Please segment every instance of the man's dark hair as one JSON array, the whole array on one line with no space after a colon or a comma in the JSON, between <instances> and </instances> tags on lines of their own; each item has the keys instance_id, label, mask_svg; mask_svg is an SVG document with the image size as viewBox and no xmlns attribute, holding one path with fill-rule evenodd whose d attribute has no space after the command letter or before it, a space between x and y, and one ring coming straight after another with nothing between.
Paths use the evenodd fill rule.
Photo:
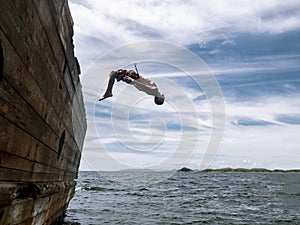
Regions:
<instances>
[{"instance_id":1,"label":"man's dark hair","mask_svg":"<svg viewBox=\"0 0 300 225\"><path fill-rule=\"evenodd\" d=\"M164 98L163 97L159 97L155 96L154 100L155 104L160 105L162 105L164 102Z\"/></svg>"}]
</instances>

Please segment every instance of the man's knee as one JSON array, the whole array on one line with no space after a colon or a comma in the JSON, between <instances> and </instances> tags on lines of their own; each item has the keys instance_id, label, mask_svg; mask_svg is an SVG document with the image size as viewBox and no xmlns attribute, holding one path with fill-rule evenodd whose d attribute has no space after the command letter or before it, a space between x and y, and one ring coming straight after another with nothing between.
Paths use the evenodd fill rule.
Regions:
<instances>
[{"instance_id":1,"label":"man's knee","mask_svg":"<svg viewBox=\"0 0 300 225\"><path fill-rule=\"evenodd\" d=\"M117 72L118 71L114 70L110 72L109 77L111 77L115 78L116 74L117 76Z\"/></svg>"}]
</instances>

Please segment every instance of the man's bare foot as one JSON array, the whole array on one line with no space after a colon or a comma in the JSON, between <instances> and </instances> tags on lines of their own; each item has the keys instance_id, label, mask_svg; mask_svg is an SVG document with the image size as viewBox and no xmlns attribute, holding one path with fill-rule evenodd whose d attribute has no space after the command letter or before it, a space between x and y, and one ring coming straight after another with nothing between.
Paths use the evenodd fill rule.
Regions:
<instances>
[{"instance_id":1,"label":"man's bare foot","mask_svg":"<svg viewBox=\"0 0 300 225\"><path fill-rule=\"evenodd\" d=\"M112 94L106 94L102 96L99 98L99 101L101 101L105 99L113 96Z\"/></svg>"}]
</instances>

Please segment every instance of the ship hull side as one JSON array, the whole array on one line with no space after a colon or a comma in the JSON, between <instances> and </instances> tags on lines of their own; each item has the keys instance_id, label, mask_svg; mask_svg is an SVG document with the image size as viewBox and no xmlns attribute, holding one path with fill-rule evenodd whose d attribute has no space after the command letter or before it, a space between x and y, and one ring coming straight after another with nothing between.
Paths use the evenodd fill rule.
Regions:
<instances>
[{"instance_id":1,"label":"ship hull side","mask_svg":"<svg viewBox=\"0 0 300 225\"><path fill-rule=\"evenodd\" d=\"M53 224L61 219L75 190L75 181L78 171L86 128L86 119L79 76L80 72L78 61L74 55L73 37L73 23L67 0L54 1L52 0L30 1L16 0L0 0L1 7L0 22L0 39L1 43L0 66L0 186L0 224Z\"/></svg>"}]
</instances>

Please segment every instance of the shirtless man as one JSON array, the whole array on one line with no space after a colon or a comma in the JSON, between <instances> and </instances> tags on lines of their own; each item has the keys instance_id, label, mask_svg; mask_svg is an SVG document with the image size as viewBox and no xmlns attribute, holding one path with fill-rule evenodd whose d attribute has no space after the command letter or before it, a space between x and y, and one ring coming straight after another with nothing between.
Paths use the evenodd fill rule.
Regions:
<instances>
[{"instance_id":1,"label":"shirtless man","mask_svg":"<svg viewBox=\"0 0 300 225\"><path fill-rule=\"evenodd\" d=\"M145 77L140 75L134 71L133 70L129 70L119 69L120 70L115 70L110 72L108 85L105 93L99 98L99 102L109 97L113 97L112 91L115 80L116 78L117 82L122 81L123 81L134 86L139 90L144 92L150 95L154 96L154 100L155 104L160 105L164 103L165 98L163 94L159 92L157 85L152 81L149 79Z\"/></svg>"}]
</instances>

